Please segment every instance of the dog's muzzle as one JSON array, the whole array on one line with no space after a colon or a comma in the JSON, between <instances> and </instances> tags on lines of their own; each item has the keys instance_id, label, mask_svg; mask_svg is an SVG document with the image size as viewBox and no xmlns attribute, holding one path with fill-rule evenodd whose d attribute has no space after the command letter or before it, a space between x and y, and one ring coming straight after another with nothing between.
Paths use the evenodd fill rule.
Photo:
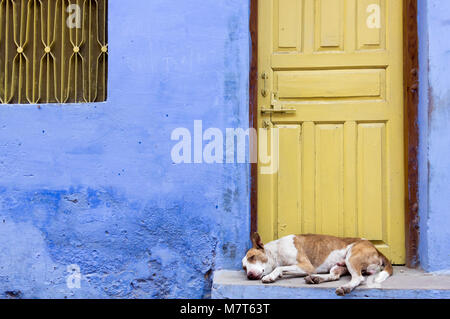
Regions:
<instances>
[{"instance_id":1,"label":"dog's muzzle","mask_svg":"<svg viewBox=\"0 0 450 319\"><path fill-rule=\"evenodd\" d=\"M256 280L260 279L261 276L256 274L252 272L250 272L247 274L247 278L250 280Z\"/></svg>"}]
</instances>

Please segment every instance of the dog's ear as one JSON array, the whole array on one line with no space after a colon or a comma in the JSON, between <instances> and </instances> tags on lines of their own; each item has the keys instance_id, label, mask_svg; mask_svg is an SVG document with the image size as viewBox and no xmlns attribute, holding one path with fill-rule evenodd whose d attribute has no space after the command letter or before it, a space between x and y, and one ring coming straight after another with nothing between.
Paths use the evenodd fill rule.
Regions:
<instances>
[{"instance_id":1,"label":"dog's ear","mask_svg":"<svg viewBox=\"0 0 450 319\"><path fill-rule=\"evenodd\" d=\"M252 234L251 238L253 246L253 248L260 249L264 250L264 245L261 239L259 234L255 232L255 233Z\"/></svg>"}]
</instances>

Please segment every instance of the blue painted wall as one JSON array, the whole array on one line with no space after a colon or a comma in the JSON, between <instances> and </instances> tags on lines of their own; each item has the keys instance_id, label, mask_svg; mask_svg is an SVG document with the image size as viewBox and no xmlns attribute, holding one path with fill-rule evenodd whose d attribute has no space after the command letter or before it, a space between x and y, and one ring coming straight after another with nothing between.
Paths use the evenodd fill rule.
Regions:
<instances>
[{"instance_id":1,"label":"blue painted wall","mask_svg":"<svg viewBox=\"0 0 450 319\"><path fill-rule=\"evenodd\" d=\"M80 297L123 298L208 297L211 271L218 268L237 268L248 244L249 228L249 166L245 164L173 164L170 155L174 142L170 140L172 130L178 127L192 129L194 120L202 119L204 128L248 127L249 1L233 0L153 0L111 1L109 11L109 89L107 103L51 106L0 106L0 297L26 297L76 298ZM66 284L67 265L78 264L83 275L80 289L69 289Z\"/></svg>"},{"instance_id":2,"label":"blue painted wall","mask_svg":"<svg viewBox=\"0 0 450 319\"><path fill-rule=\"evenodd\" d=\"M419 118L420 140L419 170L420 186L420 259L422 267L429 271L445 271L450 272L450 132L450 2L445 0L435 0L431 1L419 0L419 23L420 93Z\"/></svg>"},{"instance_id":3,"label":"blue painted wall","mask_svg":"<svg viewBox=\"0 0 450 319\"><path fill-rule=\"evenodd\" d=\"M0 297L105 298L122 298L209 297L211 271L221 268L236 269L248 244L249 226L249 166L245 164L173 164L170 155L174 143L169 137L175 128L186 127L192 131L194 120L202 119L204 128L248 127L249 1L233 0L151 0L111 1L109 11L109 94L107 103L54 106L0 106ZM420 257L423 268L433 271L450 269L450 185L450 105L449 84L450 32L450 2L419 0L420 74L420 224L421 228ZM76 263L82 272L81 289L69 289L66 284L69 273L66 267Z\"/></svg>"}]
</instances>

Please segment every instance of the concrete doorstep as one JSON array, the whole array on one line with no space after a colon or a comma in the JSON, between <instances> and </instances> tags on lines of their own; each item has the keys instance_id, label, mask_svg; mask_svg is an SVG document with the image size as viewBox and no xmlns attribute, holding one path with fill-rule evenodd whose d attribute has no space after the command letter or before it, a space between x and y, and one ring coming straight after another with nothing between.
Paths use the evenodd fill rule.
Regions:
<instances>
[{"instance_id":1,"label":"concrete doorstep","mask_svg":"<svg viewBox=\"0 0 450 319\"><path fill-rule=\"evenodd\" d=\"M251 281L247 279L243 271L233 271L221 270L214 273L212 292L212 299L367 299L450 299L450 275L442 275L426 273L422 271L403 267L394 267L394 275L379 285L374 288L370 288L365 284L361 285L348 295L344 297L340 297L335 294L335 289L349 281L350 277L346 276L337 281L324 283L317 285L307 285L302 278L291 278L281 279L274 283L270 284L264 284L259 281Z\"/></svg>"}]
</instances>

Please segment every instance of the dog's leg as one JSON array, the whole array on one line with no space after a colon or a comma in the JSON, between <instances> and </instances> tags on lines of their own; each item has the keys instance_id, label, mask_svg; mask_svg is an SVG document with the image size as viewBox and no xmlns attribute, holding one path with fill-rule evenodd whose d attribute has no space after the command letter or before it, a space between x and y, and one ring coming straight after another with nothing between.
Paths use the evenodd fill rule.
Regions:
<instances>
[{"instance_id":1,"label":"dog's leg","mask_svg":"<svg viewBox=\"0 0 450 319\"><path fill-rule=\"evenodd\" d=\"M361 275L355 274L357 275L352 274L352 278L351 281L347 284L336 289L336 294L340 296L344 296L344 295L349 293L358 286L365 281L364 277Z\"/></svg>"},{"instance_id":2,"label":"dog's leg","mask_svg":"<svg viewBox=\"0 0 450 319\"><path fill-rule=\"evenodd\" d=\"M316 274L315 274L305 277L305 282L308 284L319 284L324 282L335 281L339 280L341 276L346 274L348 272L346 267L342 266L337 266L337 265L333 267L332 268L329 274L322 275Z\"/></svg>"},{"instance_id":3,"label":"dog's leg","mask_svg":"<svg viewBox=\"0 0 450 319\"><path fill-rule=\"evenodd\" d=\"M344 296L344 295L349 293L358 286L366 280L362 275L362 269L361 264L357 262L359 256L352 256L352 252L353 246L348 253L345 262L348 270L352 277L349 283L340 287L336 289L336 294L340 296Z\"/></svg>"},{"instance_id":4,"label":"dog's leg","mask_svg":"<svg viewBox=\"0 0 450 319\"><path fill-rule=\"evenodd\" d=\"M299 277L308 275L309 273L303 269L300 265L293 265L291 266L286 266L278 267L274 270L270 274L263 277L262 280L263 283L272 283L276 281L278 279L283 277L284 276L294 276Z\"/></svg>"}]
</instances>

